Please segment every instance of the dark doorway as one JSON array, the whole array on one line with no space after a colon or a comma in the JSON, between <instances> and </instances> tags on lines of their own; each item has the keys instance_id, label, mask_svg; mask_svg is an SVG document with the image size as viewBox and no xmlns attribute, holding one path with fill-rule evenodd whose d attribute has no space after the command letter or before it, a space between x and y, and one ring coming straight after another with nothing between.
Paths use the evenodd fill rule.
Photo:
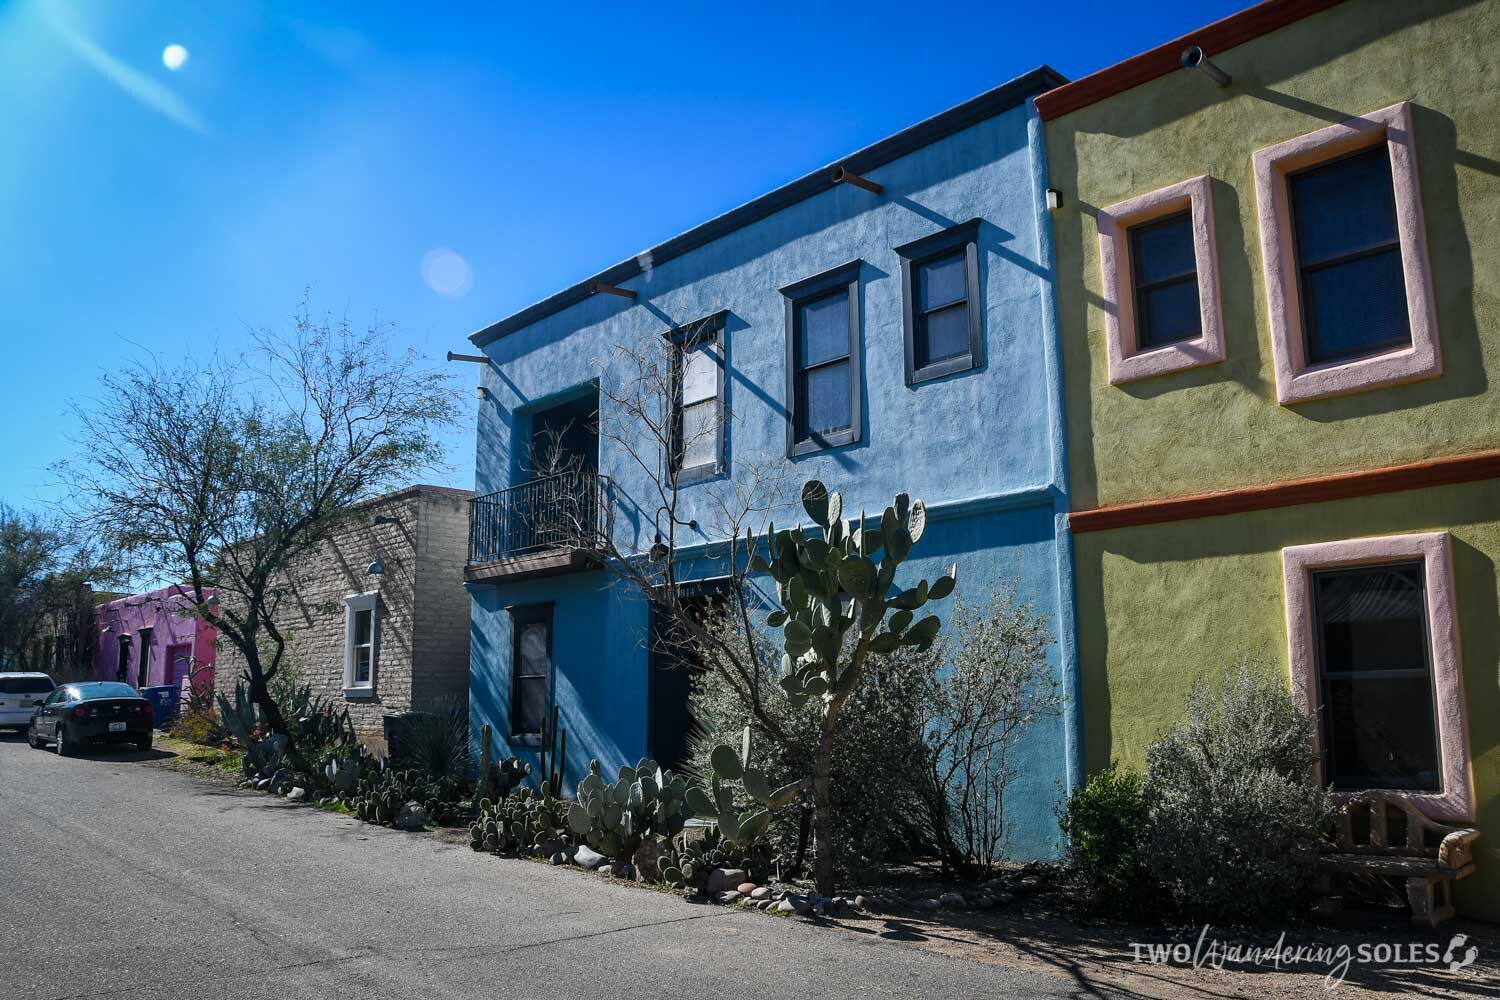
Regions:
<instances>
[{"instance_id":1,"label":"dark doorway","mask_svg":"<svg viewBox=\"0 0 1500 1000\"><path fill-rule=\"evenodd\" d=\"M596 473L598 469L598 395L596 390L584 395L534 412L531 421L531 433L526 460L526 475L533 480L566 472Z\"/></svg>"},{"instance_id":2,"label":"dark doorway","mask_svg":"<svg viewBox=\"0 0 1500 1000\"><path fill-rule=\"evenodd\" d=\"M138 671L137 688L148 686L149 678L150 657L152 644L153 630L149 628L139 630Z\"/></svg>"},{"instance_id":3,"label":"dark doorway","mask_svg":"<svg viewBox=\"0 0 1500 1000\"><path fill-rule=\"evenodd\" d=\"M690 754L690 738L698 725L689 705L693 678L704 669L681 629L677 627L670 612L662 605L653 602L651 606L648 681L647 754L664 768L681 771ZM712 580L683 586L685 611L701 620L708 614L725 606L728 594L726 581Z\"/></svg>"},{"instance_id":4,"label":"dark doorway","mask_svg":"<svg viewBox=\"0 0 1500 1000\"><path fill-rule=\"evenodd\" d=\"M118 652L116 676L116 680L121 683L128 683L130 658L131 638L127 635L123 635L118 638Z\"/></svg>"}]
</instances>

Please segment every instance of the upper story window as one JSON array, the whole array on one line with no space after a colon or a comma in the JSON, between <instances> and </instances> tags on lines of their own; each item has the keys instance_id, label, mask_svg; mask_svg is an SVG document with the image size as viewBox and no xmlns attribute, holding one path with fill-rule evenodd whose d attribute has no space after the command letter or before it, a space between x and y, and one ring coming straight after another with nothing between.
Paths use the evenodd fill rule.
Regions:
<instances>
[{"instance_id":1,"label":"upper story window","mask_svg":"<svg viewBox=\"0 0 1500 1000\"><path fill-rule=\"evenodd\" d=\"M344 661L344 685L346 696L368 694L373 692L378 645L378 593L370 593L348 596L345 600L346 618Z\"/></svg>"},{"instance_id":2,"label":"upper story window","mask_svg":"<svg viewBox=\"0 0 1500 1000\"><path fill-rule=\"evenodd\" d=\"M1253 157L1267 297L1279 402L1293 403L1439 376L1442 368L1410 105L1403 103L1259 150Z\"/></svg>"},{"instance_id":3,"label":"upper story window","mask_svg":"<svg viewBox=\"0 0 1500 1000\"><path fill-rule=\"evenodd\" d=\"M859 277L860 261L854 261L782 289L787 309L787 378L789 389L788 453L793 456L859 441L862 429L859 387L860 355L860 314Z\"/></svg>"},{"instance_id":4,"label":"upper story window","mask_svg":"<svg viewBox=\"0 0 1500 1000\"><path fill-rule=\"evenodd\" d=\"M902 259L906 380L908 385L975 368L983 364L983 309L979 273L978 236L979 220L973 220L896 248Z\"/></svg>"},{"instance_id":5,"label":"upper story window","mask_svg":"<svg viewBox=\"0 0 1500 1000\"><path fill-rule=\"evenodd\" d=\"M671 334L673 346L672 364L673 368L672 467L680 484L722 472L724 461L724 327L727 313L720 312L711 317L685 326Z\"/></svg>"},{"instance_id":6,"label":"upper story window","mask_svg":"<svg viewBox=\"0 0 1500 1000\"><path fill-rule=\"evenodd\" d=\"M1184 211L1159 220L1130 228L1131 266L1135 297L1136 345L1142 350L1193 339L1201 335L1200 303L1193 243L1191 211Z\"/></svg>"},{"instance_id":7,"label":"upper story window","mask_svg":"<svg viewBox=\"0 0 1500 1000\"><path fill-rule=\"evenodd\" d=\"M1303 707L1318 720L1317 745L1320 779L1340 795L1366 790L1397 791L1433 818L1473 819L1470 746L1467 739L1451 544L1446 532L1386 536L1294 546L1282 550L1292 683Z\"/></svg>"},{"instance_id":8,"label":"upper story window","mask_svg":"<svg viewBox=\"0 0 1500 1000\"><path fill-rule=\"evenodd\" d=\"M1205 174L1102 209L1097 213L1103 286L1105 329L1110 381L1114 384L1180 371L1223 360L1224 354L1210 179Z\"/></svg>"},{"instance_id":9,"label":"upper story window","mask_svg":"<svg viewBox=\"0 0 1500 1000\"><path fill-rule=\"evenodd\" d=\"M1313 365L1410 346L1411 341L1389 154L1383 143L1368 149L1287 177L1295 236L1306 360Z\"/></svg>"},{"instance_id":10,"label":"upper story window","mask_svg":"<svg viewBox=\"0 0 1500 1000\"><path fill-rule=\"evenodd\" d=\"M528 740L539 737L552 706L552 657L553 603L515 606L509 609L512 621L512 644L510 730L512 739Z\"/></svg>"}]
</instances>

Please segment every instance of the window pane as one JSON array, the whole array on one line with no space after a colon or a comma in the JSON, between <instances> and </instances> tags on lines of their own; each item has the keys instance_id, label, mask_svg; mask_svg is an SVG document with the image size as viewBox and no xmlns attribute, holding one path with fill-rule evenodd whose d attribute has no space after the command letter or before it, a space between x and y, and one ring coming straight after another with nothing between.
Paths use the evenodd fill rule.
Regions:
<instances>
[{"instance_id":1,"label":"window pane","mask_svg":"<svg viewBox=\"0 0 1500 1000\"><path fill-rule=\"evenodd\" d=\"M714 356L706 349L700 348L686 353L683 358L682 387L682 403L689 404L712 398L718 394L718 369Z\"/></svg>"},{"instance_id":2,"label":"window pane","mask_svg":"<svg viewBox=\"0 0 1500 1000\"><path fill-rule=\"evenodd\" d=\"M545 677L550 673L547 653L548 639L548 626L544 623L532 623L523 625L519 642L520 661L517 665L518 675L534 677Z\"/></svg>"},{"instance_id":3,"label":"window pane","mask_svg":"<svg viewBox=\"0 0 1500 1000\"><path fill-rule=\"evenodd\" d=\"M1430 671L1422 562L1319 572L1313 578L1324 705L1322 723L1326 737L1328 781L1339 788L1437 789L1439 758Z\"/></svg>"},{"instance_id":4,"label":"window pane","mask_svg":"<svg viewBox=\"0 0 1500 1000\"><path fill-rule=\"evenodd\" d=\"M919 282L920 286L919 309L925 312L965 299L967 294L966 275L966 250L961 250L952 255L919 265Z\"/></svg>"},{"instance_id":5,"label":"window pane","mask_svg":"<svg viewBox=\"0 0 1500 1000\"><path fill-rule=\"evenodd\" d=\"M512 721L512 732L520 734L536 734L540 732L550 707L550 695L547 677L518 677L516 681L515 704L515 717Z\"/></svg>"},{"instance_id":6,"label":"window pane","mask_svg":"<svg viewBox=\"0 0 1500 1000\"><path fill-rule=\"evenodd\" d=\"M1409 345L1411 338L1400 250L1394 249L1303 272L1302 290L1309 363L1329 362Z\"/></svg>"},{"instance_id":7,"label":"window pane","mask_svg":"<svg viewBox=\"0 0 1500 1000\"><path fill-rule=\"evenodd\" d=\"M1313 577L1325 672L1427 669L1427 639L1424 615L1424 587L1422 563L1408 563L1400 565L1322 572Z\"/></svg>"},{"instance_id":8,"label":"window pane","mask_svg":"<svg viewBox=\"0 0 1500 1000\"><path fill-rule=\"evenodd\" d=\"M1296 236L1299 265L1305 266L1365 249L1396 238L1397 232L1392 176L1387 147L1382 143L1367 151L1292 175L1288 180Z\"/></svg>"},{"instance_id":9,"label":"window pane","mask_svg":"<svg viewBox=\"0 0 1500 1000\"><path fill-rule=\"evenodd\" d=\"M372 612L366 608L355 611L354 634L355 645L371 643Z\"/></svg>"},{"instance_id":10,"label":"window pane","mask_svg":"<svg viewBox=\"0 0 1500 1000\"><path fill-rule=\"evenodd\" d=\"M704 402L683 408L681 415L681 448L682 454L680 468L691 468L716 464L718 452L718 407L715 398Z\"/></svg>"},{"instance_id":11,"label":"window pane","mask_svg":"<svg viewBox=\"0 0 1500 1000\"><path fill-rule=\"evenodd\" d=\"M1136 301L1138 348L1143 349L1195 338L1201 335L1201 316L1198 283L1194 275L1173 283L1140 290Z\"/></svg>"},{"instance_id":12,"label":"window pane","mask_svg":"<svg viewBox=\"0 0 1500 1000\"><path fill-rule=\"evenodd\" d=\"M1430 678L1424 677L1329 681L1327 694L1326 725L1331 736L1329 782L1341 790L1372 788L1438 791L1441 785L1437 764L1438 756Z\"/></svg>"},{"instance_id":13,"label":"window pane","mask_svg":"<svg viewBox=\"0 0 1500 1000\"><path fill-rule=\"evenodd\" d=\"M355 654L356 660L355 665L354 680L357 685L369 684L371 677L371 662L372 650L369 645L356 647Z\"/></svg>"},{"instance_id":14,"label":"window pane","mask_svg":"<svg viewBox=\"0 0 1500 1000\"><path fill-rule=\"evenodd\" d=\"M918 333L914 345L915 363L918 368L940 361L969 353L969 308L966 300L955 305L921 316L918 321Z\"/></svg>"},{"instance_id":15,"label":"window pane","mask_svg":"<svg viewBox=\"0 0 1500 1000\"><path fill-rule=\"evenodd\" d=\"M1196 272L1196 259L1193 241L1191 210L1130 229L1132 277L1136 287Z\"/></svg>"},{"instance_id":16,"label":"window pane","mask_svg":"<svg viewBox=\"0 0 1500 1000\"><path fill-rule=\"evenodd\" d=\"M825 361L846 356L849 352L848 305L848 291L842 291L799 306L800 367L809 367Z\"/></svg>"},{"instance_id":17,"label":"window pane","mask_svg":"<svg viewBox=\"0 0 1500 1000\"><path fill-rule=\"evenodd\" d=\"M852 426L849 364L846 360L800 374L801 404L798 409L801 416L801 437L805 438L813 434L824 435L830 432L848 429Z\"/></svg>"}]
</instances>

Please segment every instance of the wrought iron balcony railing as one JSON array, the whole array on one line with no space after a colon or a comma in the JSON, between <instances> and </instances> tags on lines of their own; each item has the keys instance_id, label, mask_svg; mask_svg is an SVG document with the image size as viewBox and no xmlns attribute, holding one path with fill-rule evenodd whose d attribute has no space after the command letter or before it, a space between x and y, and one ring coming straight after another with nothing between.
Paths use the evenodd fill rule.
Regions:
<instances>
[{"instance_id":1,"label":"wrought iron balcony railing","mask_svg":"<svg viewBox=\"0 0 1500 1000\"><path fill-rule=\"evenodd\" d=\"M477 565L535 553L563 550L598 550L609 531L608 477L577 471L556 474L475 498L471 502L469 562Z\"/></svg>"}]
</instances>

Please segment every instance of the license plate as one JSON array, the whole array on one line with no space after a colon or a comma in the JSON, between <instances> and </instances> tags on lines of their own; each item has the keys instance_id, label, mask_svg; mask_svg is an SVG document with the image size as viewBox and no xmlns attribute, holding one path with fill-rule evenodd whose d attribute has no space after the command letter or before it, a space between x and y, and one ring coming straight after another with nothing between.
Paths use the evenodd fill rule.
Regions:
<instances>
[{"instance_id":1,"label":"license plate","mask_svg":"<svg viewBox=\"0 0 1500 1000\"><path fill-rule=\"evenodd\" d=\"M109 722L109 732L122 732L126 731L127 725L125 722Z\"/></svg>"}]
</instances>

